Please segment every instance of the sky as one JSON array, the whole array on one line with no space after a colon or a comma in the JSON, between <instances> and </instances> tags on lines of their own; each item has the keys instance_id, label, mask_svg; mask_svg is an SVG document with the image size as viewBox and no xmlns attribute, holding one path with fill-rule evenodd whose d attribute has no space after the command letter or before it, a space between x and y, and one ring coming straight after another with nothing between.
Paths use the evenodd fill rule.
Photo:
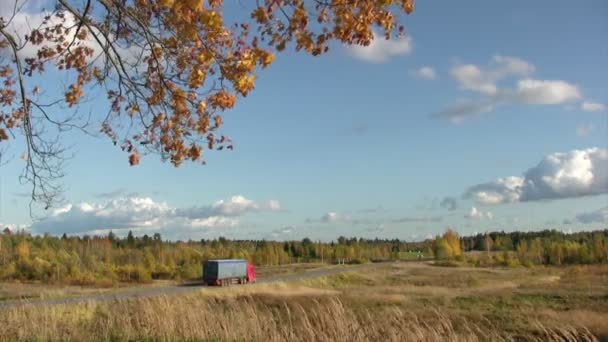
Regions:
<instances>
[{"instance_id":1,"label":"sky","mask_svg":"<svg viewBox=\"0 0 608 342\"><path fill-rule=\"evenodd\" d=\"M441 233L449 227L464 235L492 231L556 229L573 231L608 228L608 81L608 2L602 0L577 3L562 1L522 1L497 2L481 1L417 1L415 13L404 18L407 38L389 40L377 39L369 47L334 46L326 56L312 57L290 51L278 55L274 65L258 74L256 89L224 115L224 131L235 141L235 150L207 153L207 165L187 164L177 169L153 155L145 156L138 167L128 167L127 156L105 139L72 132L62 137L73 155L65 169L65 201L32 219L29 209L28 186L18 182L24 163L19 157L23 147L17 142L10 146L8 162L0 167L0 224L38 234L105 234L110 230L121 236L132 230L137 235L160 233L167 239L231 238L291 240L306 237L328 241L341 235L419 240ZM48 78L40 81L43 88L54 87L55 80ZM243 11L233 4L226 11ZM37 6L31 6L29 16L35 15ZM104 104L93 100L92 108Z\"/></svg>"}]
</instances>

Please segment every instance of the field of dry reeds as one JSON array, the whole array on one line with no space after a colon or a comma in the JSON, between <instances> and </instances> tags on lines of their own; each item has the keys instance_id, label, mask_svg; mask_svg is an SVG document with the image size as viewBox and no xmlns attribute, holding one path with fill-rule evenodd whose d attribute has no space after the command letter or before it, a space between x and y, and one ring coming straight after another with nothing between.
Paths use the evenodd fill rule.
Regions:
<instances>
[{"instance_id":1,"label":"field of dry reeds","mask_svg":"<svg viewBox=\"0 0 608 342\"><path fill-rule=\"evenodd\" d=\"M14 308L0 311L0 334L3 340L101 340L128 341L151 340L179 341L183 340L276 341L419 341L532 340L545 341L598 340L608 336L608 266L554 268L484 269L451 267L445 268L421 263L388 265L372 271L346 273L329 277L305 280L289 284L265 284L199 291L185 295L164 296L108 302Z\"/></svg>"}]
</instances>

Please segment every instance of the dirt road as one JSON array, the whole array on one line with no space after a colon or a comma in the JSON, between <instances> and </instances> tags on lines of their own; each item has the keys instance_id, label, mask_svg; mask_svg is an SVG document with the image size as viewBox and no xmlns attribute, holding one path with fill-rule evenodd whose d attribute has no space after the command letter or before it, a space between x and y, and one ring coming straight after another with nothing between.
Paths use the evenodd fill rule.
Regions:
<instances>
[{"instance_id":1,"label":"dirt road","mask_svg":"<svg viewBox=\"0 0 608 342\"><path fill-rule=\"evenodd\" d=\"M49 305L60 304L69 304L93 301L107 301L165 295L173 295L201 290L212 291L214 288L195 283L165 287L145 288L135 288L118 292L75 297L44 299L20 299L0 301L0 309L4 309L25 306ZM353 265L335 266L293 274L267 277L258 279L257 283L289 282L303 279L327 276L352 271L379 267L391 264L390 262L383 262L358 265ZM242 286L256 286L254 285L239 285Z\"/></svg>"}]
</instances>

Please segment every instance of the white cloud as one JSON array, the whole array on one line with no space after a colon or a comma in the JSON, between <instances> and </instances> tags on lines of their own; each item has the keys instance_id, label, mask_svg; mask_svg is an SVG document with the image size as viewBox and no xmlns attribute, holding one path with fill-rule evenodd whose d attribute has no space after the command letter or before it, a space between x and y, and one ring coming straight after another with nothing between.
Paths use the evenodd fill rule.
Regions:
<instances>
[{"instance_id":1,"label":"white cloud","mask_svg":"<svg viewBox=\"0 0 608 342\"><path fill-rule=\"evenodd\" d=\"M561 104L578 100L582 98L581 93L577 86L568 83L568 82L556 80L546 80L524 79L517 82L517 100L524 103L533 104L552 105Z\"/></svg>"},{"instance_id":2,"label":"white cloud","mask_svg":"<svg viewBox=\"0 0 608 342\"><path fill-rule=\"evenodd\" d=\"M270 211L277 211L280 206L279 202L275 200L265 203L258 203L241 195L236 195L227 200L221 200L207 206L184 209L171 207L167 203L155 201L147 197L134 197L113 199L100 203L87 203L69 204L52 212L46 219L37 221L32 224L32 230L36 233L48 232L54 234L77 234L115 230L162 231L167 229L170 233L179 234L190 231L199 231L206 228L221 228L234 227L239 224L239 217L251 212Z\"/></svg>"},{"instance_id":3,"label":"white cloud","mask_svg":"<svg viewBox=\"0 0 608 342\"><path fill-rule=\"evenodd\" d=\"M593 125L589 124L581 124L583 125L578 125L576 129L576 134L581 137L586 137L590 135L593 130Z\"/></svg>"},{"instance_id":4,"label":"white cloud","mask_svg":"<svg viewBox=\"0 0 608 342\"><path fill-rule=\"evenodd\" d=\"M339 221L344 220L347 218L335 212L328 212L321 217L321 222L330 223L331 223Z\"/></svg>"},{"instance_id":5,"label":"white cloud","mask_svg":"<svg viewBox=\"0 0 608 342\"><path fill-rule=\"evenodd\" d=\"M53 9L54 4L45 0L29 0L19 1L19 6L23 5L13 17L13 7L14 1L6 0L2 0L0 8L0 16L7 20L12 17L11 22L6 29L16 37L18 45L23 46L18 53L21 58L35 57L42 46L51 44L45 43L41 46L37 46L25 40L25 36L30 34L32 29L50 27L61 25L66 28L75 28L76 19L70 12L63 12L65 20L64 22L47 9ZM142 49L134 44L128 44L123 41L115 40L113 44L116 52L120 55L122 60L133 63L139 60ZM89 32L88 38L82 44L91 48L95 57L103 53L104 49ZM67 41L72 41L76 34L76 29L71 29L64 39ZM106 40L104 36L100 34L98 30L94 30L100 41L105 45ZM104 58L99 58L94 61L100 65L104 63ZM47 25L42 26L46 16L50 16ZM114 35L110 33L108 37L110 40L114 40Z\"/></svg>"},{"instance_id":6,"label":"white cloud","mask_svg":"<svg viewBox=\"0 0 608 342\"><path fill-rule=\"evenodd\" d=\"M608 207L604 207L595 211L582 213L577 215L576 218L577 221L584 224L601 223L608 223Z\"/></svg>"},{"instance_id":7,"label":"white cloud","mask_svg":"<svg viewBox=\"0 0 608 342\"><path fill-rule=\"evenodd\" d=\"M220 215L229 216L236 216L240 215L245 212L258 210L259 206L252 200L248 199L241 195L237 195L226 201L222 200L218 201L211 206L211 211Z\"/></svg>"},{"instance_id":8,"label":"white cloud","mask_svg":"<svg viewBox=\"0 0 608 342\"><path fill-rule=\"evenodd\" d=\"M464 216L466 218L472 220L482 220L486 219L490 220L494 217L492 213L488 211L486 212L479 210L475 207L472 207L470 212Z\"/></svg>"},{"instance_id":9,"label":"white cloud","mask_svg":"<svg viewBox=\"0 0 608 342\"><path fill-rule=\"evenodd\" d=\"M492 75L495 80L499 80L505 77L513 75L526 76L533 73L535 70L535 66L528 62L520 58L516 57L507 56L495 55L492 60L491 65L492 69L488 73Z\"/></svg>"},{"instance_id":10,"label":"white cloud","mask_svg":"<svg viewBox=\"0 0 608 342\"><path fill-rule=\"evenodd\" d=\"M430 80L434 80L438 77L437 76L435 69L431 67L427 66L423 66L413 72L415 76L422 79Z\"/></svg>"},{"instance_id":11,"label":"white cloud","mask_svg":"<svg viewBox=\"0 0 608 342\"><path fill-rule=\"evenodd\" d=\"M554 153L547 156L536 166L526 171L522 177L506 177L493 182L479 184L470 187L463 196L474 200L480 204L496 204L576 197L608 193L608 149L590 148L583 150L574 150L564 153Z\"/></svg>"},{"instance_id":12,"label":"white cloud","mask_svg":"<svg viewBox=\"0 0 608 342\"><path fill-rule=\"evenodd\" d=\"M279 202L275 200L271 200L266 203L258 203L246 198L241 195L236 195L227 200L220 200L212 204L212 205L179 209L176 210L178 216L182 216L190 218L196 218L214 216L224 216L229 217L240 216L246 213L252 212L271 211L280 211L281 207Z\"/></svg>"},{"instance_id":13,"label":"white cloud","mask_svg":"<svg viewBox=\"0 0 608 342\"><path fill-rule=\"evenodd\" d=\"M584 111L589 112L600 112L606 110L606 105L605 105L601 103L597 103L588 101L584 101L581 105L581 109Z\"/></svg>"},{"instance_id":14,"label":"white cloud","mask_svg":"<svg viewBox=\"0 0 608 342\"><path fill-rule=\"evenodd\" d=\"M449 120L455 123L461 122L467 118L477 116L495 110L498 106L518 104L527 105L558 105L581 100L583 96L578 86L562 80L541 80L528 77L536 70L533 65L520 58L496 55L486 68L472 64L462 64L454 66L450 73L461 89L471 91L480 95L480 98L459 103L431 115L432 116ZM519 78L512 87L503 87L498 82L513 78Z\"/></svg>"},{"instance_id":15,"label":"white cloud","mask_svg":"<svg viewBox=\"0 0 608 342\"><path fill-rule=\"evenodd\" d=\"M279 201L275 200L270 200L268 203L268 209L272 211L277 211L281 210L281 206Z\"/></svg>"},{"instance_id":16,"label":"white cloud","mask_svg":"<svg viewBox=\"0 0 608 342\"><path fill-rule=\"evenodd\" d=\"M382 36L374 32L374 38L368 46L353 45L353 46L347 48L351 55L363 61L375 63L382 63L386 62L392 58L397 56L410 54L413 50L413 44L411 38L408 36L395 39L387 40Z\"/></svg>"},{"instance_id":17,"label":"white cloud","mask_svg":"<svg viewBox=\"0 0 608 342\"><path fill-rule=\"evenodd\" d=\"M521 191L524 181L523 177L507 177L498 179L497 181L475 185L468 189L464 196L466 198L470 198L481 204L495 204L515 202L519 201L521 195Z\"/></svg>"},{"instance_id":18,"label":"white cloud","mask_svg":"<svg viewBox=\"0 0 608 342\"><path fill-rule=\"evenodd\" d=\"M233 227L238 225L239 221L238 219L226 217L218 216L212 216L207 218L195 219L190 222L191 227L195 228L206 227L210 228L219 227Z\"/></svg>"},{"instance_id":19,"label":"white cloud","mask_svg":"<svg viewBox=\"0 0 608 342\"><path fill-rule=\"evenodd\" d=\"M462 89L469 90L480 93L484 95L493 95L497 94L498 90L497 82L509 76L526 76L534 72L535 68L533 65L522 59L515 57L495 55L487 68L483 68L472 64L458 65L452 68L451 75L457 82Z\"/></svg>"},{"instance_id":20,"label":"white cloud","mask_svg":"<svg viewBox=\"0 0 608 342\"><path fill-rule=\"evenodd\" d=\"M475 65L469 64L465 65L461 65L453 68L451 74L453 77L459 84L462 89L475 91L487 95L494 95L497 91L497 87L493 80L489 79L480 68Z\"/></svg>"}]
</instances>

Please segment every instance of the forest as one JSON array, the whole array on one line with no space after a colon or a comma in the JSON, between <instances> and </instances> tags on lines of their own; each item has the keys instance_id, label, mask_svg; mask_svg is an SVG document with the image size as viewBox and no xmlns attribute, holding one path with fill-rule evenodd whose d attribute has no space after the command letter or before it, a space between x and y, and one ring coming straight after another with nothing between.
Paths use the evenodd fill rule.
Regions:
<instances>
[{"instance_id":1,"label":"forest","mask_svg":"<svg viewBox=\"0 0 608 342\"><path fill-rule=\"evenodd\" d=\"M122 239L111 232L105 236L70 236L32 235L23 231L15 232L5 229L0 236L0 280L40 281L65 284L107 286L123 282L149 282L155 279L188 280L201 278L201 265L203 261L218 258L245 258L257 265L277 265L308 262L335 263L339 261L347 263L360 263L403 259L434 258L441 262L468 263L479 266L531 267L535 265L551 265L608 263L608 230L602 230L567 234L556 230L548 230L536 232L496 232L461 237L452 229L433 239L416 242L411 242L395 239L372 239L340 237L334 241L328 242L314 241L306 237L300 241L233 240L223 238L195 241L165 241L160 234L136 236L131 232Z\"/></svg>"}]
</instances>

